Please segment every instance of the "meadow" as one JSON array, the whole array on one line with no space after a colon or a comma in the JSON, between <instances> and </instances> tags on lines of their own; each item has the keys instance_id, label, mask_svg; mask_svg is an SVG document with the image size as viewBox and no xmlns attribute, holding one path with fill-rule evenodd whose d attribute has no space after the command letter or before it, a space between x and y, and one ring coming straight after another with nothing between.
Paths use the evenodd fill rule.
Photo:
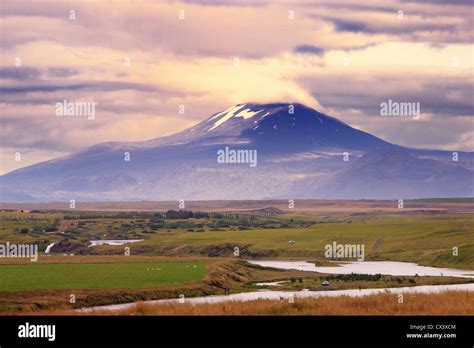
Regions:
<instances>
[{"instance_id":1,"label":"meadow","mask_svg":"<svg viewBox=\"0 0 474 348\"><path fill-rule=\"evenodd\" d=\"M12 264L0 266L0 291L14 291L48 289L99 289L103 288L112 289L156 287L162 285L183 283L189 281L201 279L205 274L203 264L199 262L190 263L182 262L169 262L129 263L123 262L121 263L89 263L38 264Z\"/></svg>"}]
</instances>

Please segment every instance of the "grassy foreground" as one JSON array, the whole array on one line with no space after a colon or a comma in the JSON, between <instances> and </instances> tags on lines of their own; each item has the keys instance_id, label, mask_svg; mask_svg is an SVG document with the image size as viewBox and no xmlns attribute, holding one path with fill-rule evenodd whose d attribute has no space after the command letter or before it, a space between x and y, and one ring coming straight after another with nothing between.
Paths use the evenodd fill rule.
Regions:
<instances>
[{"instance_id":1,"label":"grassy foreground","mask_svg":"<svg viewBox=\"0 0 474 348\"><path fill-rule=\"evenodd\" d=\"M404 294L403 303L398 303L398 295L390 294L373 295L357 298L344 296L338 297L324 297L316 299L295 299L293 304L285 300L277 301L263 300L244 302L231 301L217 304L201 304L195 305L174 303L154 305L139 303L131 309L113 312L107 311L97 311L89 314L104 315L230 315L474 315L474 296L469 292L452 291L441 294Z\"/></svg>"}]
</instances>

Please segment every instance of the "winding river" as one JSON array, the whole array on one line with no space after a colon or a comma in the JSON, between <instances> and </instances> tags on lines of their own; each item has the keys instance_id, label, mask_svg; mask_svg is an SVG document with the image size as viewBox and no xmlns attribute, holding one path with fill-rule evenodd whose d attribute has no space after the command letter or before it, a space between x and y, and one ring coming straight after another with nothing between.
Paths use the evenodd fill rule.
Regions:
<instances>
[{"instance_id":1,"label":"winding river","mask_svg":"<svg viewBox=\"0 0 474 348\"><path fill-rule=\"evenodd\" d=\"M441 293L447 291L474 291L474 283L469 284L429 285L408 287L363 289L307 291L281 291L265 290L227 295L219 295L189 298L184 298L184 303L192 304L215 303L230 301L276 300L287 300L291 297L296 298L311 298L344 296L359 297L389 292L393 294L406 293ZM474 278L474 271L420 266L413 263L382 261L373 261L338 263L339 266L331 267L322 267L316 266L312 263L303 261L265 261L247 261L252 264L281 269L291 269L314 272L337 274L348 274L352 273L369 274L381 274L399 276L449 276L469 278ZM119 304L78 309L79 312L92 312L97 310L114 311L132 308L136 303ZM161 300L146 301L143 303L152 304L175 303L183 302L183 299L165 299Z\"/></svg>"},{"instance_id":2,"label":"winding river","mask_svg":"<svg viewBox=\"0 0 474 348\"><path fill-rule=\"evenodd\" d=\"M317 266L313 263L302 261L291 261L264 260L260 261L248 261L249 263L266 267L289 270L291 269L295 270L316 272L330 274L349 274L353 273L362 274L379 274L397 276L446 276L453 277L474 278L474 270L462 270L456 269L421 266L414 263L386 261L371 261L349 262L338 262L334 267L321 266Z\"/></svg>"}]
</instances>

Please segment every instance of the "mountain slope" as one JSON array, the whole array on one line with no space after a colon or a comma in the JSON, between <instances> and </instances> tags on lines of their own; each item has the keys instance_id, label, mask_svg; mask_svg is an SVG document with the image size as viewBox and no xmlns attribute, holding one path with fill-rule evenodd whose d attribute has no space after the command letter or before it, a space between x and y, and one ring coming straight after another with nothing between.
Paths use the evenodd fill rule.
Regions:
<instances>
[{"instance_id":1,"label":"mountain slope","mask_svg":"<svg viewBox=\"0 0 474 348\"><path fill-rule=\"evenodd\" d=\"M461 197L474 191L473 172L460 165L448 164L431 159L417 158L403 149L387 149L375 150L365 154L358 160L334 175L322 186L313 193L323 198L325 197L338 198L351 197L383 199L390 198L413 198L415 192L417 197Z\"/></svg>"},{"instance_id":2,"label":"mountain slope","mask_svg":"<svg viewBox=\"0 0 474 348\"><path fill-rule=\"evenodd\" d=\"M240 104L213 115L192 128L173 135L143 142L98 144L78 153L17 170L0 177L0 201L18 201L35 199L43 201L68 200L123 200L226 199L301 198L378 198L399 197L403 187L410 187L409 197L432 197L438 194L472 196L472 189L462 191L460 187L472 187L472 171L458 164L450 163L449 152L407 149L387 142L301 104ZM217 153L226 149L255 151L259 164L252 168L248 163L218 163ZM371 182L384 186L383 190L374 191ZM462 158L472 161L472 153L462 153ZM350 153L350 162L343 161L343 152ZM418 159L418 155L431 156L436 159ZM396 179L402 175L410 177L409 181ZM127 152L131 161L125 161ZM443 191L438 188L443 185L447 188ZM433 169L436 175L428 176Z\"/></svg>"}]
</instances>

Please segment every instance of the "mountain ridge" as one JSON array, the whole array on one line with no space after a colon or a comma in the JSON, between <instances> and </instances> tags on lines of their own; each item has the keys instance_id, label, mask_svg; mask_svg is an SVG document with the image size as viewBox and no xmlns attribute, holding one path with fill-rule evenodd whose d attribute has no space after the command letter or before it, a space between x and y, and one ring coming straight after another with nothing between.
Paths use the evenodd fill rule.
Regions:
<instances>
[{"instance_id":1,"label":"mountain ridge","mask_svg":"<svg viewBox=\"0 0 474 348\"><path fill-rule=\"evenodd\" d=\"M439 192L449 195L472 196L472 153L460 152L461 163L451 163L451 151L412 149L391 143L349 125L339 120L298 103L281 103L261 104L239 104L214 114L190 128L169 136L137 142L111 142L94 145L79 152L10 172L0 177L0 201L25 197L47 201L75 199L79 200L204 199L252 199L293 197L330 198L338 197L345 198L392 198L406 191L400 187L409 182L391 178L391 168L405 168L413 173L404 173L409 176L420 171L419 182L409 183L414 189L409 198L432 197L432 193ZM239 150L258 150L258 167L250 169L234 164L217 164L216 152L226 146ZM385 179L385 187L378 193L359 183L368 192L352 187L348 175L358 177L357 171L362 168L378 168L379 176ZM383 159L383 151L391 159L382 166L378 166L377 161ZM436 190L436 184L447 186L444 191ZM129 153L130 161L123 160L125 152ZM416 156L431 157L432 163ZM434 178L429 175L430 169L438 173ZM347 162L342 158L345 151L349 155ZM426 180L435 181L432 185L425 184ZM344 185L340 180L349 181Z\"/></svg>"}]
</instances>

